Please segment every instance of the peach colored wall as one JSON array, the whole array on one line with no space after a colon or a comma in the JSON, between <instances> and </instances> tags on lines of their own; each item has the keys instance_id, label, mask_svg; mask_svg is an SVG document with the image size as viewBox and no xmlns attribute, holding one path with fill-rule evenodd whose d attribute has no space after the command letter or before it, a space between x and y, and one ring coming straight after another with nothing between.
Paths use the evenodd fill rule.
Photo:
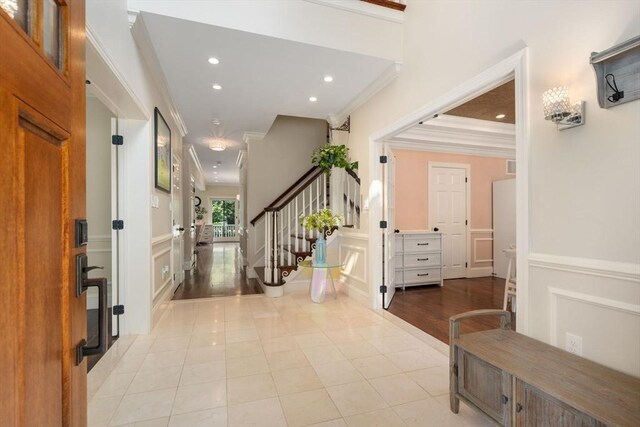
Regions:
<instances>
[{"instance_id":1,"label":"peach colored wall","mask_svg":"<svg viewBox=\"0 0 640 427\"><path fill-rule=\"evenodd\" d=\"M402 150L394 150L396 175L395 184L395 227L402 230L422 230L428 228L428 162L435 162L470 164L471 208L471 229L485 229L492 228L492 181L513 178L513 175L505 175L506 160L502 158L496 158Z\"/></svg>"}]
</instances>

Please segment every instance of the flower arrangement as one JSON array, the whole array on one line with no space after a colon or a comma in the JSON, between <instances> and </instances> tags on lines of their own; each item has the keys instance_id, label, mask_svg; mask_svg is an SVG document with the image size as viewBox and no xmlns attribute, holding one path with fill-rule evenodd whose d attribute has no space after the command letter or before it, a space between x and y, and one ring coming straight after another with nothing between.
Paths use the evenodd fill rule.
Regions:
<instances>
[{"instance_id":1,"label":"flower arrangement","mask_svg":"<svg viewBox=\"0 0 640 427\"><path fill-rule=\"evenodd\" d=\"M302 215L300 218L301 219L301 223L308 231L317 230L321 232L326 229L330 229L336 226L339 226L343 219L342 215L334 215L330 209L323 209L307 216Z\"/></svg>"},{"instance_id":2,"label":"flower arrangement","mask_svg":"<svg viewBox=\"0 0 640 427\"><path fill-rule=\"evenodd\" d=\"M350 162L348 158L348 148L344 145L333 145L327 144L315 150L312 156L312 164L320 167L327 175L333 167L348 169L358 169L358 162Z\"/></svg>"}]
</instances>

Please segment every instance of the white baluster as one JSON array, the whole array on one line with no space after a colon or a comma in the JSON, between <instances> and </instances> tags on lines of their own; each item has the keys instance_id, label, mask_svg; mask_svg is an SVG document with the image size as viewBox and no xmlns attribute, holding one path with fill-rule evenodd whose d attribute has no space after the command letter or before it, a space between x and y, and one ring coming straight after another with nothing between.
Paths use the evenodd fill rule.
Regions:
<instances>
[{"instance_id":1,"label":"white baluster","mask_svg":"<svg viewBox=\"0 0 640 427\"><path fill-rule=\"evenodd\" d=\"M292 255L291 250L292 252L291 235L291 213L292 203L290 202L287 206L287 222L285 230L287 234L288 250L288 265L293 265L292 259Z\"/></svg>"},{"instance_id":2,"label":"white baluster","mask_svg":"<svg viewBox=\"0 0 640 427\"><path fill-rule=\"evenodd\" d=\"M323 206L325 210L327 207L327 177L325 173L323 173L323 187L322 185L323 191L322 190L323 198Z\"/></svg>"},{"instance_id":3,"label":"white baluster","mask_svg":"<svg viewBox=\"0 0 640 427\"><path fill-rule=\"evenodd\" d=\"M296 233L295 241L295 245L296 253L299 249L299 241L298 234L300 218L299 214L299 210L298 201L299 197L297 196L296 195L295 202L295 235Z\"/></svg>"},{"instance_id":4,"label":"white baluster","mask_svg":"<svg viewBox=\"0 0 640 427\"><path fill-rule=\"evenodd\" d=\"M320 209L320 177L319 177L315 180L316 186L316 211L319 211Z\"/></svg>"},{"instance_id":5,"label":"white baluster","mask_svg":"<svg viewBox=\"0 0 640 427\"><path fill-rule=\"evenodd\" d=\"M264 218L265 235L264 248L265 273L262 281L267 282L267 278L270 274L270 258L269 260L270 255L269 244L270 240L269 233L269 219L270 213L266 211Z\"/></svg>"},{"instance_id":6,"label":"white baluster","mask_svg":"<svg viewBox=\"0 0 640 427\"><path fill-rule=\"evenodd\" d=\"M284 219L284 214L283 210L279 210L281 211L278 211L278 215L280 223L279 229L280 233L280 245L278 249L280 254L280 265L284 265L284 242L285 242L283 234L284 229L283 225Z\"/></svg>"}]
</instances>

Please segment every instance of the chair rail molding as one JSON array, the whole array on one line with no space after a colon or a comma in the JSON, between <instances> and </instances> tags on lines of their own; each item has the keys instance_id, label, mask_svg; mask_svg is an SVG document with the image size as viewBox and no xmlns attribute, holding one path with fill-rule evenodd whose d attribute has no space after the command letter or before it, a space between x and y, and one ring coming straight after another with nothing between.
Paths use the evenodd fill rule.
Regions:
<instances>
[{"instance_id":1,"label":"chair rail molding","mask_svg":"<svg viewBox=\"0 0 640 427\"><path fill-rule=\"evenodd\" d=\"M554 287L549 287L548 290L550 305L550 316L549 329L550 343L555 346L558 346L557 325L557 309L558 299L562 298L571 300L616 311L623 312L636 316L640 319L640 305L625 302L588 294L566 290Z\"/></svg>"},{"instance_id":2,"label":"chair rail molding","mask_svg":"<svg viewBox=\"0 0 640 427\"><path fill-rule=\"evenodd\" d=\"M528 258L530 267L540 268L601 277L616 279L640 284L640 264L628 263L596 259L563 256L540 253L530 253Z\"/></svg>"}]
</instances>

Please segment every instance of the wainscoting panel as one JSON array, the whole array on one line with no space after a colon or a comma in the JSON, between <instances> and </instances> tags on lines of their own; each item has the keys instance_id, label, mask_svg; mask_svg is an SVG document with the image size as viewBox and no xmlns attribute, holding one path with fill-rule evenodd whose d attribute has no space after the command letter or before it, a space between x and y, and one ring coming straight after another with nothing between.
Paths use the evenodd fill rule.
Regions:
<instances>
[{"instance_id":1,"label":"wainscoting panel","mask_svg":"<svg viewBox=\"0 0 640 427\"><path fill-rule=\"evenodd\" d=\"M640 275L640 265L618 263L606 261L564 257L546 254L530 254L529 311L532 315L530 321L532 336L564 349L568 333L581 337L584 357L613 368L640 377Z\"/></svg>"},{"instance_id":2,"label":"wainscoting panel","mask_svg":"<svg viewBox=\"0 0 640 427\"><path fill-rule=\"evenodd\" d=\"M368 305L370 304L369 295L369 286L367 274L368 270L367 262L368 258L368 235L363 233L341 232L339 239L338 253L338 257L345 266L341 275L341 281L344 286L344 290L351 296L363 302Z\"/></svg>"}]
</instances>

